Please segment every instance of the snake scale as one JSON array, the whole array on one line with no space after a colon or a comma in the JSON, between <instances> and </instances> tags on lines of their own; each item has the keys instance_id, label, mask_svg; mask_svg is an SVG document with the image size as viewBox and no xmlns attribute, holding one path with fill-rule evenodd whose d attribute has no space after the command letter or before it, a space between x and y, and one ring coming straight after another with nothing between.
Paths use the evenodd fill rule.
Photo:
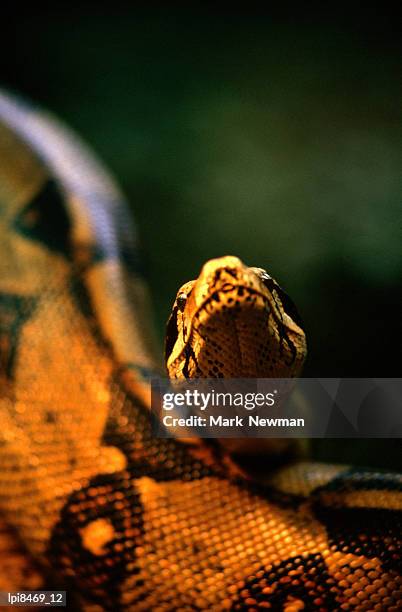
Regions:
<instances>
[{"instance_id":1,"label":"snake scale","mask_svg":"<svg viewBox=\"0 0 402 612\"><path fill-rule=\"evenodd\" d=\"M262 483L231 471L215 448L153 437L149 407L149 379L157 368L146 286L138 272L137 239L123 198L105 170L71 132L50 115L3 91L0 97L0 590L64 587L68 594L68 609L95 612L103 610L275 610L287 612L341 610L401 610L401 566L402 478L394 473L302 461L275 468ZM298 374L305 352L305 336L293 304L269 275L256 268L246 268L234 257L206 263L198 281L187 284L178 293L168 327L166 350L170 376L245 376Z\"/></svg>"}]
</instances>

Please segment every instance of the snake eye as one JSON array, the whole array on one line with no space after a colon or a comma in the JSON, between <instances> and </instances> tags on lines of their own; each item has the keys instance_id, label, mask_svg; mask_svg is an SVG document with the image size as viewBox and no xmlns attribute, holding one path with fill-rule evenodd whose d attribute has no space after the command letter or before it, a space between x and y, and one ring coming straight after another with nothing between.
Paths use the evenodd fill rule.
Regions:
<instances>
[{"instance_id":1,"label":"snake eye","mask_svg":"<svg viewBox=\"0 0 402 612\"><path fill-rule=\"evenodd\" d=\"M176 305L173 309L167 323L165 339L165 361L166 363L172 352L178 337L178 330L177 319L178 309Z\"/></svg>"},{"instance_id":2,"label":"snake eye","mask_svg":"<svg viewBox=\"0 0 402 612\"><path fill-rule=\"evenodd\" d=\"M273 280L271 276L264 270L260 269L260 273L259 273L261 280L265 283L269 283L271 280L273 283Z\"/></svg>"},{"instance_id":3,"label":"snake eye","mask_svg":"<svg viewBox=\"0 0 402 612\"><path fill-rule=\"evenodd\" d=\"M187 294L183 293L182 293L178 295L176 301L178 309L182 312L184 311L185 306L187 299Z\"/></svg>"}]
</instances>

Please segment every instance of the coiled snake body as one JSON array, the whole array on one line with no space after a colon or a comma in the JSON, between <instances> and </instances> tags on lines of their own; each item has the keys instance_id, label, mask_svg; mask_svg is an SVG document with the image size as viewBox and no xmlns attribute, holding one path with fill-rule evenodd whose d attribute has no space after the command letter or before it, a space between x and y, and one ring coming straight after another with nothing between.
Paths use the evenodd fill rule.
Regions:
<instances>
[{"instance_id":1,"label":"coiled snake body","mask_svg":"<svg viewBox=\"0 0 402 612\"><path fill-rule=\"evenodd\" d=\"M69 131L51 117L2 92L0 100L0 529L1 570L0 591L56 585L68 588L68 609L99 610L319 610L401 610L400 570L402 497L402 480L398 475L334 465L299 463L274 470L262 485L230 472L223 461L202 447L152 436L149 406L149 378L155 365L146 288L136 270L136 241L123 198L104 170ZM207 263L198 281L187 284L179 291L168 327L166 349L170 376L285 376L299 373L305 354L305 336L293 305L273 279L259 269L246 268L235 257ZM258 344L249 330L260 330Z\"/></svg>"}]
</instances>

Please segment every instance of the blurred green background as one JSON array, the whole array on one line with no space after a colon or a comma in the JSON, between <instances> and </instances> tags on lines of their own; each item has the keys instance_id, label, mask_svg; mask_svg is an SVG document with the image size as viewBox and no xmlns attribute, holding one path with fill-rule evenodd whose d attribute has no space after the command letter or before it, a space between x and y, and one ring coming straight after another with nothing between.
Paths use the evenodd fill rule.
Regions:
<instances>
[{"instance_id":1,"label":"blurred green background","mask_svg":"<svg viewBox=\"0 0 402 612\"><path fill-rule=\"evenodd\" d=\"M392 17L366 11L355 20L314 10L290 17L258 10L217 10L210 4L194 4L193 9L119 8L106 12L89 8L23 12L2 28L11 29L12 39L2 53L2 84L45 105L74 127L92 146L116 176L131 204L142 240L143 255L154 300L160 339L178 285L196 276L206 258L234 253L249 264L267 268L295 300L305 322L310 350L305 376L401 376L402 232L401 180L402 154L401 40ZM315 448L317 458L364 462L373 465L402 465L401 445L395 442L321 441Z\"/></svg>"}]
</instances>

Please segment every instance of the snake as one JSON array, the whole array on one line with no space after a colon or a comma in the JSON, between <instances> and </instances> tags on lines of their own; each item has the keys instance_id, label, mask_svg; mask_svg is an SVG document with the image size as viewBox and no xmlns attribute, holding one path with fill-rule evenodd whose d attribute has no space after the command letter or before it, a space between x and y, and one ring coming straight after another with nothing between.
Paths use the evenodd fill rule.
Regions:
<instances>
[{"instance_id":1,"label":"snake","mask_svg":"<svg viewBox=\"0 0 402 612\"><path fill-rule=\"evenodd\" d=\"M67 609L93 612L122 611L270 610L287 612L340 610L395 612L402 609L401 572L402 476L386 470L315 462L304 456L277 463L272 455L286 453L286 447L266 448L255 459L264 466L264 478L257 478L243 470L237 453L214 440L182 440L154 435L150 388L152 377L164 375L175 380L202 377L216 378L299 377L307 351L305 330L294 303L270 274L261 268L245 266L236 256L225 256L207 261L197 279L186 283L178 290L167 325L165 348L165 375L152 321L150 296L142 270L137 231L125 198L106 169L75 133L49 112L5 90L0 98L0 591L66 589Z\"/></svg>"}]
</instances>

